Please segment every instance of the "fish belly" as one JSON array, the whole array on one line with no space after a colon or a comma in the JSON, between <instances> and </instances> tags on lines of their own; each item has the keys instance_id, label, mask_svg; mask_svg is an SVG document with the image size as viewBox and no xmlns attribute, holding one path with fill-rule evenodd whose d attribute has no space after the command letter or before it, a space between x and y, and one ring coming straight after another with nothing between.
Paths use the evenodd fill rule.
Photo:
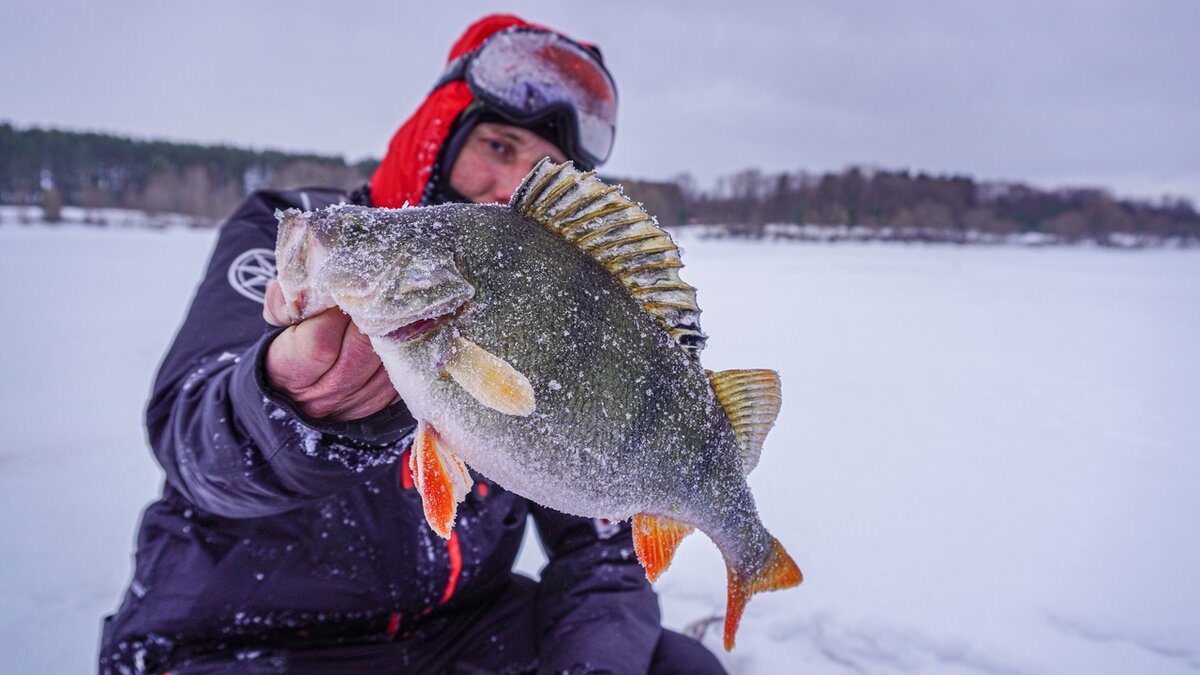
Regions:
<instances>
[{"instance_id":1,"label":"fish belly","mask_svg":"<svg viewBox=\"0 0 1200 675\"><path fill-rule=\"evenodd\" d=\"M649 382L648 376L633 374L629 380L645 379L636 386L643 400L632 402L610 392L606 395L578 379L577 364L559 362L550 374L541 370L522 371L530 378L537 396L537 409L527 417L506 415L484 407L438 370L438 338L415 345L390 343L386 337L372 339L397 390L414 416L432 425L456 457L509 490L545 506L574 515L622 520L640 512L672 513L690 519L697 508L688 499L718 466L722 453L712 453L712 430L686 425L681 409L698 406L682 380Z\"/></svg>"}]
</instances>

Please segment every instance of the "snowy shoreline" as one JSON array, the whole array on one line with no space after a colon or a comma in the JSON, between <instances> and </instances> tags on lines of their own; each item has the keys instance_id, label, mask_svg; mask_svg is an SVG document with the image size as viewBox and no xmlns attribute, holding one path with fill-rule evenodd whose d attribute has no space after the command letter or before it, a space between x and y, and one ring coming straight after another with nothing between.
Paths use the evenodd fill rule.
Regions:
<instances>
[{"instance_id":1,"label":"snowy shoreline","mask_svg":"<svg viewBox=\"0 0 1200 675\"><path fill-rule=\"evenodd\" d=\"M1049 233L1035 232L1000 234L969 230L922 228L843 226L785 223L771 223L758 228L736 225L711 225L701 224L667 227L674 237L683 240L755 241L767 243L866 243L1005 246L1024 247L1075 246L1123 249L1166 248L1193 248L1200 246L1200 242L1177 237L1160 237L1151 235L1128 233L1112 233L1104 243L1088 237L1070 241Z\"/></svg>"},{"instance_id":2,"label":"snowy shoreline","mask_svg":"<svg viewBox=\"0 0 1200 675\"><path fill-rule=\"evenodd\" d=\"M680 242L700 240L754 241L768 243L865 243L938 244L1030 247L1063 246L1082 246L1132 250L1164 248L1188 249L1200 246L1200 242L1177 237L1164 237L1132 233L1113 233L1104 243L1088 238L1069 241L1048 233L1036 232L1000 234L966 230L948 230L929 228L866 227L856 226L782 223L772 223L759 227L730 224L695 224L665 227ZM0 205L0 227L48 228L79 227L100 230L109 228L158 230L182 228L203 230L217 228L219 221L199 216L170 213L153 214L130 209L63 207L60 222L45 222L41 207Z\"/></svg>"}]
</instances>

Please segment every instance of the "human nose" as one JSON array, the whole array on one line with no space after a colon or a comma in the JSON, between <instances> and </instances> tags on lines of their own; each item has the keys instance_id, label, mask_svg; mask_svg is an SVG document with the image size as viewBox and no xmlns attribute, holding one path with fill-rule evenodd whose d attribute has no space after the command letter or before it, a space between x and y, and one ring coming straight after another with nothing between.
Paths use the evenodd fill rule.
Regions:
<instances>
[{"instance_id":1,"label":"human nose","mask_svg":"<svg viewBox=\"0 0 1200 675\"><path fill-rule=\"evenodd\" d=\"M528 173L533 168L531 166L526 169L517 168L507 171L497 180L492 201L497 203L507 204Z\"/></svg>"}]
</instances>

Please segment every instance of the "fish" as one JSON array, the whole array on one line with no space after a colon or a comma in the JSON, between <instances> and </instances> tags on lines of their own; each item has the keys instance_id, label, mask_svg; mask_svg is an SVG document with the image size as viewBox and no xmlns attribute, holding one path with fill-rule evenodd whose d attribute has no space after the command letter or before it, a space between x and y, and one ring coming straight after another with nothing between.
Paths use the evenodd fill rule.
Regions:
<instances>
[{"instance_id":1,"label":"fish","mask_svg":"<svg viewBox=\"0 0 1200 675\"><path fill-rule=\"evenodd\" d=\"M782 407L779 374L769 369L707 371L699 361L708 338L700 328L696 289L681 279L681 250L642 207L591 173L545 159L537 164L506 204L454 204L388 210L340 204L312 212L278 211L277 270L289 317L296 322L337 305L370 340L398 393L417 421L409 462L429 526L441 537L450 537L458 505L472 488L471 468L520 496L570 515L631 522L635 553L652 583L668 568L682 539L698 528L719 548L727 567L727 604L723 640L730 651L747 602L755 593L792 587L804 580L798 565L761 522L746 476L757 466L764 442Z\"/></svg>"}]
</instances>

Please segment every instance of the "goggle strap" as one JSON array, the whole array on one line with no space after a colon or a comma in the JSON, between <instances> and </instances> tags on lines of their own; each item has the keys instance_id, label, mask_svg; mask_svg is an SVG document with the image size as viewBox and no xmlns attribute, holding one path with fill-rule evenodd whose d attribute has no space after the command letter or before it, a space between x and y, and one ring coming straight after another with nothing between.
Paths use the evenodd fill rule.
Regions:
<instances>
[{"instance_id":1,"label":"goggle strap","mask_svg":"<svg viewBox=\"0 0 1200 675\"><path fill-rule=\"evenodd\" d=\"M467 65L475 52L473 51L465 54L461 55L450 62L443 74L432 88L430 92L434 91L451 82L465 79Z\"/></svg>"}]
</instances>

